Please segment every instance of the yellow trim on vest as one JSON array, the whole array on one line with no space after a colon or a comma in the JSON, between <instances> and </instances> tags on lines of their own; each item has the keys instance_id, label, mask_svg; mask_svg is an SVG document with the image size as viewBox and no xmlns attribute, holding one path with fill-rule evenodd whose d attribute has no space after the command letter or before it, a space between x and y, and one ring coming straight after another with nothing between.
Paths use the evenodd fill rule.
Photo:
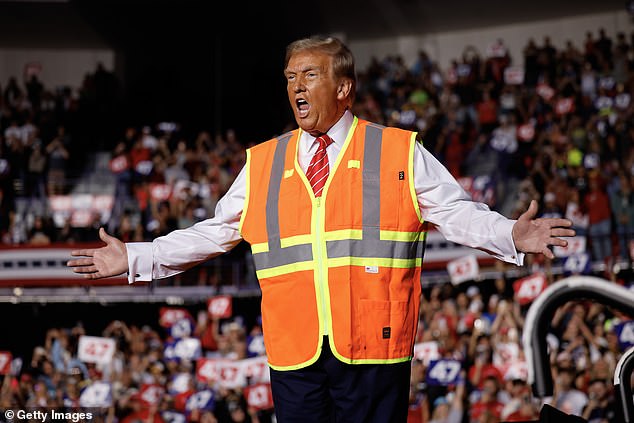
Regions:
<instances>
[{"instance_id":1,"label":"yellow trim on vest","mask_svg":"<svg viewBox=\"0 0 634 423\"><path fill-rule=\"evenodd\" d=\"M380 230L380 240L397 241L412 242L420 239L424 239L424 233L421 237L421 232L406 232L396 231Z\"/></svg>"},{"instance_id":2,"label":"yellow trim on vest","mask_svg":"<svg viewBox=\"0 0 634 423\"><path fill-rule=\"evenodd\" d=\"M330 338L334 333L332 322L332 309L330 300L329 283L329 261L327 251L327 246L325 236L325 207L318 207L321 226L316 229L322 234L324 239L322 243L318 248L321 248L321 257L325 258L322 263L317 264L322 266L322 274L324 274L323 284L325 299L325 310L327 315L324 321L327 325L327 332L321 332L328 334ZM336 172L348 149L358 124L358 118L355 116L352 123L340 152L327 180L322 193L323 203L327 197L330 184L332 180L332 175Z\"/></svg>"},{"instance_id":3,"label":"yellow trim on vest","mask_svg":"<svg viewBox=\"0 0 634 423\"><path fill-rule=\"evenodd\" d=\"M353 266L375 266L393 268L412 268L421 266L422 262L421 258L408 259L386 258L351 257L338 257L328 259L328 263L330 267Z\"/></svg>"},{"instance_id":4,"label":"yellow trim on vest","mask_svg":"<svg viewBox=\"0 0 634 423\"><path fill-rule=\"evenodd\" d=\"M294 171L294 169L286 169L284 172L284 177L285 179L291 177L293 175Z\"/></svg>"},{"instance_id":5,"label":"yellow trim on vest","mask_svg":"<svg viewBox=\"0 0 634 423\"><path fill-rule=\"evenodd\" d=\"M250 170L251 154L250 149L246 149L246 164L245 162L246 169L246 186L245 199L243 208L239 223L239 233L242 233L242 229L245 218L247 211L249 202L250 188ZM268 245L267 250L268 252Z\"/></svg>"},{"instance_id":6,"label":"yellow trim on vest","mask_svg":"<svg viewBox=\"0 0 634 423\"><path fill-rule=\"evenodd\" d=\"M303 183L311 199L312 208L311 209L311 226L313 233L308 235L312 246L313 261L311 261L311 270L314 270L314 287L316 297L319 327L319 338L318 343L320 346L322 342L321 338L324 333L324 319L325 317L323 313L324 303L322 292L319 279L319 263L318 261L319 255L317 251L317 238L316 227L318 206L316 207L320 199L315 198L312 188L304 172L301 168L298 159L298 153L303 131L299 128L295 144L294 163L294 167ZM291 370L295 368L294 366L283 369Z\"/></svg>"},{"instance_id":7,"label":"yellow trim on vest","mask_svg":"<svg viewBox=\"0 0 634 423\"><path fill-rule=\"evenodd\" d=\"M358 229L343 229L341 230L329 231L324 234L324 239L328 241L349 240L347 239L362 240L362 230Z\"/></svg>"},{"instance_id":8,"label":"yellow trim on vest","mask_svg":"<svg viewBox=\"0 0 634 423\"><path fill-rule=\"evenodd\" d=\"M316 275L321 276L318 282L320 287L319 292L321 296L321 304L323 304L323 310L324 314L320 320L320 325L324 330L320 333L323 335L325 334L332 335L333 331L332 326L332 316L330 300L329 285L329 276L328 261L327 244L324 237L325 229L325 205L317 198L317 207L313 207L316 211L317 218L316 225L316 236L314 248L317 252L317 268Z\"/></svg>"},{"instance_id":9,"label":"yellow trim on vest","mask_svg":"<svg viewBox=\"0 0 634 423\"><path fill-rule=\"evenodd\" d=\"M330 334L333 332L331 320L331 309L328 285L328 266L325 227L325 207L320 206L325 201L332 178L344 156L358 124L358 118L355 116L344 143L338 155L336 162L331 168L330 173L323 189L321 198L316 198L304 171L300 167L298 159L298 148L301 141L302 131L300 127L297 137L296 148L294 159L294 168L297 170L298 174L311 198L312 205L311 218L311 226L314 232L312 236L313 253L313 257L315 261L314 270L314 280L317 304L320 337L324 334Z\"/></svg>"},{"instance_id":10,"label":"yellow trim on vest","mask_svg":"<svg viewBox=\"0 0 634 423\"><path fill-rule=\"evenodd\" d=\"M299 235L283 238L280 239L280 243L282 248L284 248L298 245L309 244L313 243L313 237L309 234L305 235Z\"/></svg>"},{"instance_id":11,"label":"yellow trim on vest","mask_svg":"<svg viewBox=\"0 0 634 423\"><path fill-rule=\"evenodd\" d=\"M320 253L319 237L318 234L321 229L319 228L320 210L319 206L320 202L320 198L313 198L311 212L311 226L313 233L311 234L312 242L312 254L315 261L314 265L313 282L316 297L319 327L319 344L321 345L323 336L327 327L326 319L329 313L325 310L326 305L323 285L326 283L323 280L325 274L327 278L327 271L324 273L321 262L322 260L323 249Z\"/></svg>"},{"instance_id":12,"label":"yellow trim on vest","mask_svg":"<svg viewBox=\"0 0 634 423\"><path fill-rule=\"evenodd\" d=\"M324 302L318 274L319 274L318 267L317 238L316 230L317 214L318 207L316 205L320 199L316 199L311 186L303 170L300 166L298 159L298 153L303 131L299 128L295 145L295 151L293 160L294 164L294 168L302 181L311 199L312 208L311 211L311 226L313 233L309 235L311 240L313 258L311 270L314 270L314 286L316 297L319 327L319 336L318 345L321 345L324 332L324 313L323 315ZM297 368L302 365L280 368L279 369L291 370ZM322 195L326 193L322 190Z\"/></svg>"},{"instance_id":13,"label":"yellow trim on vest","mask_svg":"<svg viewBox=\"0 0 634 423\"><path fill-rule=\"evenodd\" d=\"M251 249L253 254L261 253L265 253L269 251L269 246L268 242L263 243L251 244Z\"/></svg>"},{"instance_id":14,"label":"yellow trim on vest","mask_svg":"<svg viewBox=\"0 0 634 423\"><path fill-rule=\"evenodd\" d=\"M308 360L302 363L296 365L288 366L278 366L268 363L269 367L274 370L281 371L288 371L297 370L308 366L316 362L320 356L323 342L322 339L324 338L320 336L320 337L315 355Z\"/></svg>"},{"instance_id":15,"label":"yellow trim on vest","mask_svg":"<svg viewBox=\"0 0 634 423\"><path fill-rule=\"evenodd\" d=\"M416 192L414 180L415 180L414 173L414 157L415 151L414 151L416 143L417 143L416 138L417 133L413 132L411 135L410 143L408 164L409 178L409 184L410 192L414 207L418 218L421 223L423 222L422 214L420 208L417 197Z\"/></svg>"},{"instance_id":16,"label":"yellow trim on vest","mask_svg":"<svg viewBox=\"0 0 634 423\"><path fill-rule=\"evenodd\" d=\"M360 161L358 160L349 160L348 163L348 168L355 168L359 169L360 167Z\"/></svg>"},{"instance_id":17,"label":"yellow trim on vest","mask_svg":"<svg viewBox=\"0 0 634 423\"><path fill-rule=\"evenodd\" d=\"M274 277L296 272L310 270L314 270L314 261L310 260L312 261L307 261L288 264L260 270L256 271L257 279L262 279Z\"/></svg>"},{"instance_id":18,"label":"yellow trim on vest","mask_svg":"<svg viewBox=\"0 0 634 423\"><path fill-rule=\"evenodd\" d=\"M329 335L329 343L331 351L336 358L341 361L347 364L392 364L406 362L412 360L413 356L408 356L399 358L387 359L353 359L347 358L339 353L335 348L334 339Z\"/></svg>"}]
</instances>

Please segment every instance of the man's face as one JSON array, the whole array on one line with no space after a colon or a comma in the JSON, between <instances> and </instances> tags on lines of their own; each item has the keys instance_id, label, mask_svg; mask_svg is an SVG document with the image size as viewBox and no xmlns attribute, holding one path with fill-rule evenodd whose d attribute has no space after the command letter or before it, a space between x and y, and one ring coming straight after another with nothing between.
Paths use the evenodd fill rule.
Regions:
<instances>
[{"instance_id":1,"label":"man's face","mask_svg":"<svg viewBox=\"0 0 634 423\"><path fill-rule=\"evenodd\" d=\"M340 87L333 73L331 57L323 52L307 50L295 53L290 59L284 73L287 81L287 95L297 123L301 129L315 136L326 132L341 116L345 107L346 95Z\"/></svg>"}]
</instances>

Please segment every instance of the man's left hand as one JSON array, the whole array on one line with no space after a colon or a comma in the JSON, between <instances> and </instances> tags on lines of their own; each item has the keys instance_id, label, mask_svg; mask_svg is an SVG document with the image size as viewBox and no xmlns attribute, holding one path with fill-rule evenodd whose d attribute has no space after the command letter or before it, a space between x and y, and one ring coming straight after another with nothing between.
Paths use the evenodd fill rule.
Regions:
<instances>
[{"instance_id":1,"label":"man's left hand","mask_svg":"<svg viewBox=\"0 0 634 423\"><path fill-rule=\"evenodd\" d=\"M571 229L572 223L569 219L559 218L535 218L538 210L538 206L536 201L532 200L527 211L522 214L514 225L512 231L512 236L517 250L526 253L540 253L551 259L555 257L549 246L557 246L566 247L568 242L560 237L575 237L575 231Z\"/></svg>"}]
</instances>

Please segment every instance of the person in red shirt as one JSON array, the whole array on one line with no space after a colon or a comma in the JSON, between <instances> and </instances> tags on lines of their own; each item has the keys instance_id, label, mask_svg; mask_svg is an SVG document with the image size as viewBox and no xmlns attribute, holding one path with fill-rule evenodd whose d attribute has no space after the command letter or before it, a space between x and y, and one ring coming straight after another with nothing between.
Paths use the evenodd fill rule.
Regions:
<instances>
[{"instance_id":1,"label":"person in red shirt","mask_svg":"<svg viewBox=\"0 0 634 423\"><path fill-rule=\"evenodd\" d=\"M502 383L503 376L499 369L494 365L492 363L492 351L489 337L485 335L479 337L475 351L474 364L469 368L468 375L469 380L473 386L480 390L484 389L485 383L487 379L492 377L496 379L498 383Z\"/></svg>"},{"instance_id":2,"label":"person in red shirt","mask_svg":"<svg viewBox=\"0 0 634 423\"><path fill-rule=\"evenodd\" d=\"M598 175L593 175L589 180L589 190L584 199L584 204L585 208L588 212L589 226L588 234L592 250L592 258L596 261L605 261L612 256L611 221L611 211L609 198L602 186L603 184Z\"/></svg>"},{"instance_id":3,"label":"person in red shirt","mask_svg":"<svg viewBox=\"0 0 634 423\"><path fill-rule=\"evenodd\" d=\"M478 421L483 414L488 414L493 416L498 420L500 419L504 404L498 400L498 393L500 389L500 383L498 377L491 375L485 378L483 382L480 399L470 406L470 421Z\"/></svg>"},{"instance_id":4,"label":"person in red shirt","mask_svg":"<svg viewBox=\"0 0 634 423\"><path fill-rule=\"evenodd\" d=\"M476 108L478 115L478 119L481 133L490 134L498 125L498 106L496 101L491 96L489 90L485 90L482 95L482 99L477 103Z\"/></svg>"}]
</instances>

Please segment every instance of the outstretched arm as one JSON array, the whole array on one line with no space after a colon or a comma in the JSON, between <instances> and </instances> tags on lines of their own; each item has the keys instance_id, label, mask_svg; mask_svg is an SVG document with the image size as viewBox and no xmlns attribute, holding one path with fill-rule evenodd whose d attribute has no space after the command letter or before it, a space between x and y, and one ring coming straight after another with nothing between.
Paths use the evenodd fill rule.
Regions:
<instances>
[{"instance_id":1,"label":"outstretched arm","mask_svg":"<svg viewBox=\"0 0 634 423\"><path fill-rule=\"evenodd\" d=\"M239 225L246 194L246 165L240 172L227 192L217 203L214 216L184 229L175 230L150 242L133 242L125 244L116 238L106 234L104 230L100 228L100 238L106 243L105 247L72 251L73 256L82 258L71 260L66 264L76 273L82 274L88 279L95 279L113 276L129 272L128 283L164 278L184 271L199 263L229 251L242 240Z\"/></svg>"},{"instance_id":2,"label":"outstretched arm","mask_svg":"<svg viewBox=\"0 0 634 423\"><path fill-rule=\"evenodd\" d=\"M74 272L82 275L87 279L96 279L119 275L126 272L128 269L127 249L124 243L118 239L107 234L103 228L99 229L99 237L106 245L100 248L75 250L70 253L74 257L83 257L67 261L67 266L71 267Z\"/></svg>"},{"instance_id":3,"label":"outstretched arm","mask_svg":"<svg viewBox=\"0 0 634 423\"><path fill-rule=\"evenodd\" d=\"M517 250L526 253L540 253L551 259L555 257L549 246L559 246L563 247L567 246L567 241L560 237L575 237L575 231L571 229L572 223L570 220L561 218L539 218L535 219L538 209L537 202L532 200L527 211L522 214L513 226L512 233L513 240Z\"/></svg>"}]
</instances>

